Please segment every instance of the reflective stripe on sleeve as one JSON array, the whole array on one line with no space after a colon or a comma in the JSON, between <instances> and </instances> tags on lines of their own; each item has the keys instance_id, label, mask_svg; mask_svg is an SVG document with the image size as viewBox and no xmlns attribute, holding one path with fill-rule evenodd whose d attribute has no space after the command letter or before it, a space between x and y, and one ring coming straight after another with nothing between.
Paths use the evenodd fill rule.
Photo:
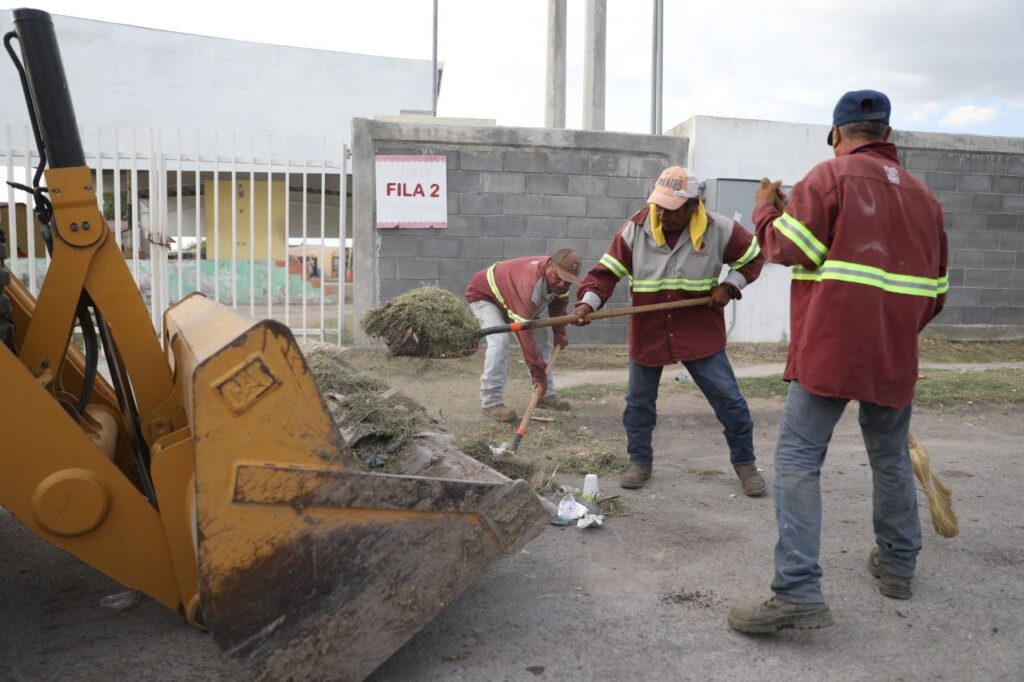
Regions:
<instances>
[{"instance_id":1,"label":"reflective stripe on sleeve","mask_svg":"<svg viewBox=\"0 0 1024 682\"><path fill-rule=\"evenodd\" d=\"M829 251L813 234L806 226L787 213L783 213L773 222L773 226L784 236L792 242L816 265L821 265Z\"/></svg>"},{"instance_id":2,"label":"reflective stripe on sleeve","mask_svg":"<svg viewBox=\"0 0 1024 682\"><path fill-rule=\"evenodd\" d=\"M756 238L754 237L745 253L737 260L729 264L731 269L737 270L743 267L760 254L761 250Z\"/></svg>"},{"instance_id":3,"label":"reflective stripe on sleeve","mask_svg":"<svg viewBox=\"0 0 1024 682\"><path fill-rule=\"evenodd\" d=\"M601 258L599 262L607 268L619 279L628 275L629 273L627 269L616 259L606 252Z\"/></svg>"}]
</instances>

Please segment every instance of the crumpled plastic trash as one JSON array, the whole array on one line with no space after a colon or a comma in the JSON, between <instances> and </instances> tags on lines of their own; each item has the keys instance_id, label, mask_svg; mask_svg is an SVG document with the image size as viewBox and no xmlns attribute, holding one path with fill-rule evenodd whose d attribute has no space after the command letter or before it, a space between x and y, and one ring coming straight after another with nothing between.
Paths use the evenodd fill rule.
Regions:
<instances>
[{"instance_id":1,"label":"crumpled plastic trash","mask_svg":"<svg viewBox=\"0 0 1024 682\"><path fill-rule=\"evenodd\" d=\"M136 606L141 600L141 592L132 590L122 592L106 596L100 600L100 607L121 611L126 611Z\"/></svg>"},{"instance_id":2,"label":"crumpled plastic trash","mask_svg":"<svg viewBox=\"0 0 1024 682\"><path fill-rule=\"evenodd\" d=\"M488 447L491 453L491 455L496 457L505 453L511 450L511 444L507 442L502 442L500 445L496 446L488 444Z\"/></svg>"},{"instance_id":3,"label":"crumpled plastic trash","mask_svg":"<svg viewBox=\"0 0 1024 682\"><path fill-rule=\"evenodd\" d=\"M682 370L675 376L675 381L690 381L691 377L686 370Z\"/></svg>"},{"instance_id":4,"label":"crumpled plastic trash","mask_svg":"<svg viewBox=\"0 0 1024 682\"><path fill-rule=\"evenodd\" d=\"M586 515L591 512L586 506L577 502L572 492L568 492L559 503L556 517L551 522L556 525L568 525L573 521Z\"/></svg>"},{"instance_id":5,"label":"crumpled plastic trash","mask_svg":"<svg viewBox=\"0 0 1024 682\"><path fill-rule=\"evenodd\" d=\"M588 512L578 519L577 524L577 528L600 527L603 525L604 516L600 514L596 514Z\"/></svg>"}]
</instances>

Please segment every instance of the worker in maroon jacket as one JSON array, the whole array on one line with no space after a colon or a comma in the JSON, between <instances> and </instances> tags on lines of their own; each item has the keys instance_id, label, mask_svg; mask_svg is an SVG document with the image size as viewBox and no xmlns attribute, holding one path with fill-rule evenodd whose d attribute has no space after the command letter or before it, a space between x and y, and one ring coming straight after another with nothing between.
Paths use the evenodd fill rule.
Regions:
<instances>
[{"instance_id":1,"label":"worker in maroon jacket","mask_svg":"<svg viewBox=\"0 0 1024 682\"><path fill-rule=\"evenodd\" d=\"M908 448L908 432L918 367L918 333L941 311L947 290L947 243L941 206L925 185L900 166L896 147L889 141L890 102L882 92L866 90L845 93L836 105L828 139L836 157L817 165L794 187L784 212L773 206L781 181L758 190L754 214L758 240L768 261L793 267L791 290L791 339L784 377L790 384L781 422L775 462L774 495L778 530L772 598L757 606L732 608L728 623L739 631L763 633L785 628L816 628L833 624L821 590L819 556L821 520L820 474L834 426L850 400L860 401L859 420L873 476L873 517L875 540L867 562L883 596L902 599L911 597L911 580L922 541L914 479Z\"/></svg>"},{"instance_id":2,"label":"worker in maroon jacket","mask_svg":"<svg viewBox=\"0 0 1024 682\"><path fill-rule=\"evenodd\" d=\"M620 279L629 278L634 306L710 296L708 305L631 316L629 334L629 387L623 419L630 463L619 479L623 488L641 488L652 475L652 436L657 418L656 403L663 366L682 362L713 408L724 429L732 463L747 496L763 495L766 485L755 463L752 419L725 352L726 337L723 307L731 300L740 298L742 289L758 277L763 261L754 236L734 220L706 210L701 199L701 182L681 166L664 169L644 207L627 220L600 261L586 276L577 291L576 324L586 324L585 315L606 303ZM731 267L728 276L719 284L719 277L726 262Z\"/></svg>"},{"instance_id":3,"label":"worker in maroon jacket","mask_svg":"<svg viewBox=\"0 0 1024 682\"><path fill-rule=\"evenodd\" d=\"M549 316L554 317L566 315L569 286L580 281L581 259L574 249L560 249L552 256L527 256L496 263L472 276L465 294L471 310L484 328ZM545 385L545 392L537 405L548 409L567 410L570 404L556 396L554 380L547 368L553 345L563 348L569 344L565 324L547 329L521 331L516 334L534 385ZM484 369L481 378L481 399L483 413L500 422L516 421L516 412L504 405L503 394L507 373L511 333L488 335Z\"/></svg>"}]
</instances>

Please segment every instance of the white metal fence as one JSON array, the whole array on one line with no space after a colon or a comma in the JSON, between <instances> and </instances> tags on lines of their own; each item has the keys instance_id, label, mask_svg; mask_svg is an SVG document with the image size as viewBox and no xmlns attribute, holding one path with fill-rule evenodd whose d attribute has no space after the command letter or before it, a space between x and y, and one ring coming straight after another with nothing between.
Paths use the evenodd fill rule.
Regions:
<instances>
[{"instance_id":1,"label":"white metal fence","mask_svg":"<svg viewBox=\"0 0 1024 682\"><path fill-rule=\"evenodd\" d=\"M164 308L196 290L249 316L275 319L290 325L298 337L345 343L350 329L346 322L346 281L352 260L349 220L348 146L328 139L248 134L93 128L80 130L87 164L93 169L98 200L152 315L154 326L160 333ZM31 215L31 196L7 186L4 214L10 255L7 266L38 296L50 260ZM0 174L29 185L39 159L29 127L6 125L0 153Z\"/></svg>"}]
</instances>

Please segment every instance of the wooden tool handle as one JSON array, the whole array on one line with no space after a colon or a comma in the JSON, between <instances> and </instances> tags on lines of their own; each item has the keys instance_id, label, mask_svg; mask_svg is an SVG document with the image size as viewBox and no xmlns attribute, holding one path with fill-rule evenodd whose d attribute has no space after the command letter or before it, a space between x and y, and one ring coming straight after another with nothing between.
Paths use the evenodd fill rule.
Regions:
<instances>
[{"instance_id":1,"label":"wooden tool handle","mask_svg":"<svg viewBox=\"0 0 1024 682\"><path fill-rule=\"evenodd\" d=\"M545 391L546 385L546 381L545 384L541 384L536 387L518 428L510 450L511 453L515 453L526 432L530 419ZM546 372L550 373L561 348L556 345L546 366Z\"/></svg>"},{"instance_id":2,"label":"wooden tool handle","mask_svg":"<svg viewBox=\"0 0 1024 682\"><path fill-rule=\"evenodd\" d=\"M586 315L586 319L590 321L629 315L707 305L711 297L700 298L637 306L599 310ZM573 314L549 318L545 318L490 327L479 330L478 338L495 333L513 332L572 324L578 317Z\"/></svg>"}]
</instances>

